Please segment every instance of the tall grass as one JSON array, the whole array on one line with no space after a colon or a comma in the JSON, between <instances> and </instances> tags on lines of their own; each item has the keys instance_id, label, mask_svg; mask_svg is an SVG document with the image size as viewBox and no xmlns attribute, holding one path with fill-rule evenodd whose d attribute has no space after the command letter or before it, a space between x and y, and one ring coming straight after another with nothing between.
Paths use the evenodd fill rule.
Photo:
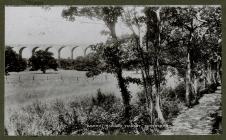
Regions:
<instances>
[{"instance_id":1,"label":"tall grass","mask_svg":"<svg viewBox=\"0 0 226 140\"><path fill-rule=\"evenodd\" d=\"M76 99L71 99L66 101L62 99L57 99L50 101L36 101L19 109L12 111L9 117L9 122L6 127L7 131L9 135L55 135L97 135L112 134L110 135L119 134L157 134L163 128L151 127L146 126L148 125L153 125L153 123L149 118L148 114L145 109L145 101L144 97L143 92L138 93L137 101L131 104L131 117L130 124L134 126L126 126L122 125L124 120L123 113L124 111L124 107L120 98L116 97L113 93L104 93L99 89L97 89L96 96L90 97L80 98L80 100ZM163 114L169 125L174 117L176 117L183 108L184 104L184 95L185 90L182 85L180 85L174 89L170 89L168 88L162 91L162 99L161 103ZM154 125L158 124L157 120Z\"/></svg>"}]
</instances>

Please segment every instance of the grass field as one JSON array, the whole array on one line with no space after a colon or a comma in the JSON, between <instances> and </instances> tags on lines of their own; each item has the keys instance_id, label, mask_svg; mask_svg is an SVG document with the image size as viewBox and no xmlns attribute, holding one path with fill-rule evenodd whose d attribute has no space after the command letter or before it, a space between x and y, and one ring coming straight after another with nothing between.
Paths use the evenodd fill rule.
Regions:
<instances>
[{"instance_id":1,"label":"grass field","mask_svg":"<svg viewBox=\"0 0 226 140\"><path fill-rule=\"evenodd\" d=\"M121 97L120 94L116 79L112 74L103 73L103 74L92 78L88 78L85 76L85 72L81 71L62 70L58 71L50 71L43 75L41 71L29 72L11 73L5 80L5 100L6 106L19 105L25 104L33 101L39 99L43 100L55 98L65 98L73 96L78 97L91 96L100 88L102 92L113 93L119 97ZM129 89L132 95L140 90L140 89L136 84L130 84ZM135 77L140 76L139 74L135 74L135 72L126 72L125 75L132 75Z\"/></svg>"},{"instance_id":2,"label":"grass field","mask_svg":"<svg viewBox=\"0 0 226 140\"><path fill-rule=\"evenodd\" d=\"M91 78L87 78L85 75L85 71L61 70L57 71L53 71L49 70L45 75L40 71L34 71L18 72L20 73L13 72L5 78L5 109L6 109L5 113L6 117L9 108L15 108L20 107L38 100L44 101L45 100L49 100L62 99L66 101L73 99L79 100L83 98L95 96L98 89L105 93L111 93L115 94L119 99L121 97L119 89L117 85L116 78L111 74L104 73L98 76ZM130 84L129 89L134 97L134 94L141 90L141 87L139 87L135 84ZM133 75L134 77L138 77L141 75L134 72L125 72L124 76L125 75Z\"/></svg>"},{"instance_id":3,"label":"grass field","mask_svg":"<svg viewBox=\"0 0 226 140\"><path fill-rule=\"evenodd\" d=\"M92 97L96 97L98 88L102 93L107 94L112 94L120 99L121 95L118 87L116 78L112 74L104 73L95 77L89 78L85 76L85 71L64 70L54 71L49 70L45 75L40 71L32 71L18 72L20 73L13 72L9 75L5 77L5 124L7 124L8 131L22 130L27 133L34 135L35 130L29 133L29 129L33 128L36 123L46 119L47 122L50 123L52 119L44 117L52 112L56 116L60 114L53 111L55 103L58 106L60 104L68 105L74 102L81 102L85 101L90 102ZM137 93L142 91L142 87L135 84L129 84L128 88L132 96L132 102L136 102L138 98L137 97ZM123 75L125 76L138 77L142 76L134 71L124 71ZM35 118L35 122L32 118L32 113L33 111L37 112L44 111L42 117ZM175 79L169 76L166 85L171 86L176 84ZM113 105L118 105L118 110L121 110L121 102L119 105L117 102ZM43 134L44 130L34 127ZM26 123L29 123L29 127L26 127ZM13 123L13 126L8 125ZM23 129L21 128L24 123ZM45 126L44 124L39 126ZM72 108L68 106L67 108ZM15 133L10 133L13 135ZM37 120L42 119L39 121Z\"/></svg>"}]
</instances>

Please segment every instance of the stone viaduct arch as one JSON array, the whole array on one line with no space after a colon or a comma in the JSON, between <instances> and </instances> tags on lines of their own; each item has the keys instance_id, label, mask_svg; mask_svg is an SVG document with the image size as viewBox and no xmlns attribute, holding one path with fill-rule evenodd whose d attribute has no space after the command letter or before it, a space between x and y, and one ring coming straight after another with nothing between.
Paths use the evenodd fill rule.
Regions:
<instances>
[{"instance_id":1,"label":"stone viaduct arch","mask_svg":"<svg viewBox=\"0 0 226 140\"><path fill-rule=\"evenodd\" d=\"M26 47L21 47L19 50L19 55L22 59L22 53L25 48L28 48Z\"/></svg>"},{"instance_id":2,"label":"stone viaduct arch","mask_svg":"<svg viewBox=\"0 0 226 140\"><path fill-rule=\"evenodd\" d=\"M75 49L79 47L80 46L76 46L72 48L71 51L71 58L73 61L74 57L73 54Z\"/></svg>"},{"instance_id":3,"label":"stone viaduct arch","mask_svg":"<svg viewBox=\"0 0 226 140\"><path fill-rule=\"evenodd\" d=\"M56 49L58 53L58 58L60 61L61 57L61 51L67 46L61 46L61 47L57 49L56 47ZM75 49L79 47L80 46L76 46L72 47L70 51L71 53L71 59L74 59L74 53ZM24 49L29 48L25 46L22 47L19 47L19 56L23 57L22 56L22 52L23 54ZM37 49L42 48L37 46L35 47L33 47L31 52L33 57L33 55L34 55ZM91 49L95 46L91 45L87 47L86 47L83 52L84 54L85 56L86 54L88 49L91 48ZM48 50L55 47L50 46L42 50L48 51L50 51ZM16 48L18 47L16 47L9 47L13 49Z\"/></svg>"},{"instance_id":4,"label":"stone viaduct arch","mask_svg":"<svg viewBox=\"0 0 226 140\"><path fill-rule=\"evenodd\" d=\"M35 52L39 47L34 47L32 50L32 56L33 56Z\"/></svg>"},{"instance_id":5,"label":"stone viaduct arch","mask_svg":"<svg viewBox=\"0 0 226 140\"><path fill-rule=\"evenodd\" d=\"M51 48L53 47L51 46L48 47L44 50L47 51Z\"/></svg>"},{"instance_id":6,"label":"stone viaduct arch","mask_svg":"<svg viewBox=\"0 0 226 140\"><path fill-rule=\"evenodd\" d=\"M91 45L87 46L84 50L84 56L88 55L86 54L88 49L91 48L89 49L94 49L94 45Z\"/></svg>"},{"instance_id":7,"label":"stone viaduct arch","mask_svg":"<svg viewBox=\"0 0 226 140\"><path fill-rule=\"evenodd\" d=\"M61 53L62 49L66 47L67 46L63 46L59 48L58 51L58 58L60 61L61 57Z\"/></svg>"}]
</instances>

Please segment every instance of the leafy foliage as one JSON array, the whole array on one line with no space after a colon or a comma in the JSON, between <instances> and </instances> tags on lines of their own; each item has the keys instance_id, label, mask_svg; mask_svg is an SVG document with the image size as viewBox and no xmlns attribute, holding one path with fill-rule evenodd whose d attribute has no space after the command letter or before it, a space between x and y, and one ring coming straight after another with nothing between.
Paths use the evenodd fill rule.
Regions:
<instances>
[{"instance_id":1,"label":"leafy foliage","mask_svg":"<svg viewBox=\"0 0 226 140\"><path fill-rule=\"evenodd\" d=\"M44 73L45 73L47 69L52 69L57 70L58 65L56 60L53 56L53 53L46 51L40 50L36 52L35 53L29 60L29 62L32 68L30 69L33 70L39 70L39 69Z\"/></svg>"},{"instance_id":2,"label":"leafy foliage","mask_svg":"<svg viewBox=\"0 0 226 140\"><path fill-rule=\"evenodd\" d=\"M22 57L18 55L20 54L18 54L13 50L12 49L10 46L6 46L5 51L5 73L8 74L8 72L15 72L24 71L27 67L27 63L25 59L21 58Z\"/></svg>"}]
</instances>

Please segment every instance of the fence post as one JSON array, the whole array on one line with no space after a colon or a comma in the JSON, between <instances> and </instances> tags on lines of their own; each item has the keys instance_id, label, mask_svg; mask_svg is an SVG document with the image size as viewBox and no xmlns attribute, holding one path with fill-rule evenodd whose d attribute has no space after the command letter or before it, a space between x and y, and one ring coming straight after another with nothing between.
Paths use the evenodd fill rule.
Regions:
<instances>
[{"instance_id":1,"label":"fence post","mask_svg":"<svg viewBox=\"0 0 226 140\"><path fill-rule=\"evenodd\" d=\"M35 78L34 79L34 74L33 77L33 82Z\"/></svg>"},{"instance_id":2,"label":"fence post","mask_svg":"<svg viewBox=\"0 0 226 140\"><path fill-rule=\"evenodd\" d=\"M47 79L48 81L48 77L47 75Z\"/></svg>"}]
</instances>

